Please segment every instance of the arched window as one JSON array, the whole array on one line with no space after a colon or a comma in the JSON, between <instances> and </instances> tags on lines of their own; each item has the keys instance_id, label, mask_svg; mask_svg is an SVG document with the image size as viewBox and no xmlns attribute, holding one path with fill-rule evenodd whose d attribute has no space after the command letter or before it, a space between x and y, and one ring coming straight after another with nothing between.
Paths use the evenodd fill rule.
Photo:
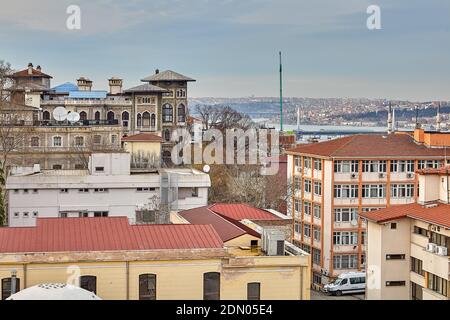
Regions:
<instances>
[{"instance_id":1,"label":"arched window","mask_svg":"<svg viewBox=\"0 0 450 320\"><path fill-rule=\"evenodd\" d=\"M142 274L140 275L139 276L139 300L156 300L156 274Z\"/></svg>"},{"instance_id":2,"label":"arched window","mask_svg":"<svg viewBox=\"0 0 450 320\"><path fill-rule=\"evenodd\" d=\"M80 136L76 136L78 137L75 137L75 146L81 147L84 146L84 137Z\"/></svg>"},{"instance_id":3,"label":"arched window","mask_svg":"<svg viewBox=\"0 0 450 320\"><path fill-rule=\"evenodd\" d=\"M1 280L2 292L2 300L6 300L7 298L11 296L12 292L12 278L5 278ZM20 291L20 280L19 278L15 278L15 293L19 291Z\"/></svg>"},{"instance_id":4,"label":"arched window","mask_svg":"<svg viewBox=\"0 0 450 320\"><path fill-rule=\"evenodd\" d=\"M165 123L169 123L173 122L173 107L169 104L164 104L163 107L163 122Z\"/></svg>"},{"instance_id":5,"label":"arched window","mask_svg":"<svg viewBox=\"0 0 450 320\"><path fill-rule=\"evenodd\" d=\"M96 144L100 144L101 142L101 135L94 135L93 139L93 143Z\"/></svg>"},{"instance_id":6,"label":"arched window","mask_svg":"<svg viewBox=\"0 0 450 320\"><path fill-rule=\"evenodd\" d=\"M165 129L164 132L164 137L165 141L170 141L171 137L170 131L169 129Z\"/></svg>"},{"instance_id":7,"label":"arched window","mask_svg":"<svg viewBox=\"0 0 450 320\"><path fill-rule=\"evenodd\" d=\"M156 129L156 118L155 114L152 114L151 117L151 127L152 129Z\"/></svg>"},{"instance_id":8,"label":"arched window","mask_svg":"<svg viewBox=\"0 0 450 320\"><path fill-rule=\"evenodd\" d=\"M62 137L60 136L56 136L54 137L53 138L53 147L61 147L62 145Z\"/></svg>"},{"instance_id":9,"label":"arched window","mask_svg":"<svg viewBox=\"0 0 450 320\"><path fill-rule=\"evenodd\" d=\"M113 111L109 111L107 114L107 119L109 123L112 123L115 119L115 115Z\"/></svg>"},{"instance_id":10,"label":"arched window","mask_svg":"<svg viewBox=\"0 0 450 320\"><path fill-rule=\"evenodd\" d=\"M123 127L128 127L129 119L129 113L126 111L125 110L122 114L122 123Z\"/></svg>"},{"instance_id":11,"label":"arched window","mask_svg":"<svg viewBox=\"0 0 450 320\"><path fill-rule=\"evenodd\" d=\"M142 126L148 128L146 127L150 127L150 113L148 112L144 112L142 118Z\"/></svg>"},{"instance_id":12,"label":"arched window","mask_svg":"<svg viewBox=\"0 0 450 320\"><path fill-rule=\"evenodd\" d=\"M142 127L142 118L141 114L137 114L137 126L138 128Z\"/></svg>"},{"instance_id":13,"label":"arched window","mask_svg":"<svg viewBox=\"0 0 450 320\"><path fill-rule=\"evenodd\" d=\"M45 121L49 121L50 119L50 112L48 111L44 111L43 114L43 120Z\"/></svg>"},{"instance_id":14,"label":"arched window","mask_svg":"<svg viewBox=\"0 0 450 320\"><path fill-rule=\"evenodd\" d=\"M186 107L182 104L181 103L178 107L177 114L178 112L178 122L184 123L186 119L185 108Z\"/></svg>"},{"instance_id":15,"label":"arched window","mask_svg":"<svg viewBox=\"0 0 450 320\"><path fill-rule=\"evenodd\" d=\"M95 121L100 121L101 116L100 111L96 111L95 114Z\"/></svg>"},{"instance_id":16,"label":"arched window","mask_svg":"<svg viewBox=\"0 0 450 320\"><path fill-rule=\"evenodd\" d=\"M81 111L79 115L80 115L80 120L83 121L87 120L87 113L85 111Z\"/></svg>"},{"instance_id":17,"label":"arched window","mask_svg":"<svg viewBox=\"0 0 450 320\"><path fill-rule=\"evenodd\" d=\"M80 287L95 294L96 294L96 288L97 290L96 283L96 276L90 276L86 275L88 276L81 276L80 279Z\"/></svg>"},{"instance_id":18,"label":"arched window","mask_svg":"<svg viewBox=\"0 0 450 320\"><path fill-rule=\"evenodd\" d=\"M33 147L39 147L39 137L31 137L30 146Z\"/></svg>"},{"instance_id":19,"label":"arched window","mask_svg":"<svg viewBox=\"0 0 450 320\"><path fill-rule=\"evenodd\" d=\"M204 273L203 278L203 299L206 300L220 300L220 273L216 272L210 272L208 273Z\"/></svg>"}]
</instances>

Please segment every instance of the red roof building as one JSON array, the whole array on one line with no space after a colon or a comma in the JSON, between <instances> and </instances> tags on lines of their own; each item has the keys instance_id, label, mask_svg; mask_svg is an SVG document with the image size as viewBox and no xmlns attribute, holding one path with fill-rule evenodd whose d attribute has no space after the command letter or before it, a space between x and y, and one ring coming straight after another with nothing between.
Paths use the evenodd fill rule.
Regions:
<instances>
[{"instance_id":1,"label":"red roof building","mask_svg":"<svg viewBox=\"0 0 450 320\"><path fill-rule=\"evenodd\" d=\"M126 217L110 217L106 218L38 218L36 227L22 227L18 228L10 227L0 228L0 253L73 252L129 250L165 250L188 249L223 248L223 242L214 228L210 225L130 225Z\"/></svg>"}]
</instances>

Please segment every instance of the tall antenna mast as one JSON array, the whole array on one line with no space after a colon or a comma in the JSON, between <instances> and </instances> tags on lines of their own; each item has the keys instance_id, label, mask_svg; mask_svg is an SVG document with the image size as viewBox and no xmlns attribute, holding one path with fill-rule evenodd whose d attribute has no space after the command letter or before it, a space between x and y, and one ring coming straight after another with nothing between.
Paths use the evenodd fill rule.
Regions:
<instances>
[{"instance_id":1,"label":"tall antenna mast","mask_svg":"<svg viewBox=\"0 0 450 320\"><path fill-rule=\"evenodd\" d=\"M279 69L280 77L280 131L283 132L283 82L282 71L283 73L282 66L282 54L280 50L279 54L279 58L280 70Z\"/></svg>"}]
</instances>

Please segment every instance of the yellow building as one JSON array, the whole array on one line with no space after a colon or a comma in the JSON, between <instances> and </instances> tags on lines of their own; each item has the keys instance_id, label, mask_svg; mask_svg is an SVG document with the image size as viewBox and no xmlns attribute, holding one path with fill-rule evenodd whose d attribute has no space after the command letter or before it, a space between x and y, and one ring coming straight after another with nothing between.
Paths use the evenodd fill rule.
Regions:
<instances>
[{"instance_id":1,"label":"yellow building","mask_svg":"<svg viewBox=\"0 0 450 320\"><path fill-rule=\"evenodd\" d=\"M162 138L156 134L148 133L141 133L134 135L126 136L122 138L122 143L123 149L127 152L131 154L131 161L133 169L144 169L150 167L159 167L161 159L161 150Z\"/></svg>"},{"instance_id":2,"label":"yellow building","mask_svg":"<svg viewBox=\"0 0 450 320\"><path fill-rule=\"evenodd\" d=\"M444 167L440 169L425 169L418 172L419 189L417 203L396 206L376 211L361 213L368 221L367 262L367 282L366 295L367 299L380 299L446 300L450 299L450 269L449 265L450 233L449 167Z\"/></svg>"},{"instance_id":3,"label":"yellow building","mask_svg":"<svg viewBox=\"0 0 450 320\"><path fill-rule=\"evenodd\" d=\"M256 299L304 300L309 299L310 274L309 255L287 243L283 255L268 256L260 250L254 252L227 248L212 225L130 225L125 217L111 218L39 218L36 227L14 228L0 228L0 276L2 287L2 299L6 299L11 293L11 282L15 281L17 288L22 289L43 283L66 283L78 285L97 294L101 299L164 300L178 299L183 300L219 299L226 300L235 299L239 300Z\"/></svg>"}]
</instances>

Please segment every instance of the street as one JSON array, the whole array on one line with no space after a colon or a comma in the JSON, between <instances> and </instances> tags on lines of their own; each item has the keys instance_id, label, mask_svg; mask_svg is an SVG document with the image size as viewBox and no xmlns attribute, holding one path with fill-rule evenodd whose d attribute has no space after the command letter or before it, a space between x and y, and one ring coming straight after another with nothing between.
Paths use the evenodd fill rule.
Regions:
<instances>
[{"instance_id":1,"label":"street","mask_svg":"<svg viewBox=\"0 0 450 320\"><path fill-rule=\"evenodd\" d=\"M339 296L335 296L329 295L319 291L311 290L311 300L364 300L364 294L360 294L352 295L351 294Z\"/></svg>"}]
</instances>

